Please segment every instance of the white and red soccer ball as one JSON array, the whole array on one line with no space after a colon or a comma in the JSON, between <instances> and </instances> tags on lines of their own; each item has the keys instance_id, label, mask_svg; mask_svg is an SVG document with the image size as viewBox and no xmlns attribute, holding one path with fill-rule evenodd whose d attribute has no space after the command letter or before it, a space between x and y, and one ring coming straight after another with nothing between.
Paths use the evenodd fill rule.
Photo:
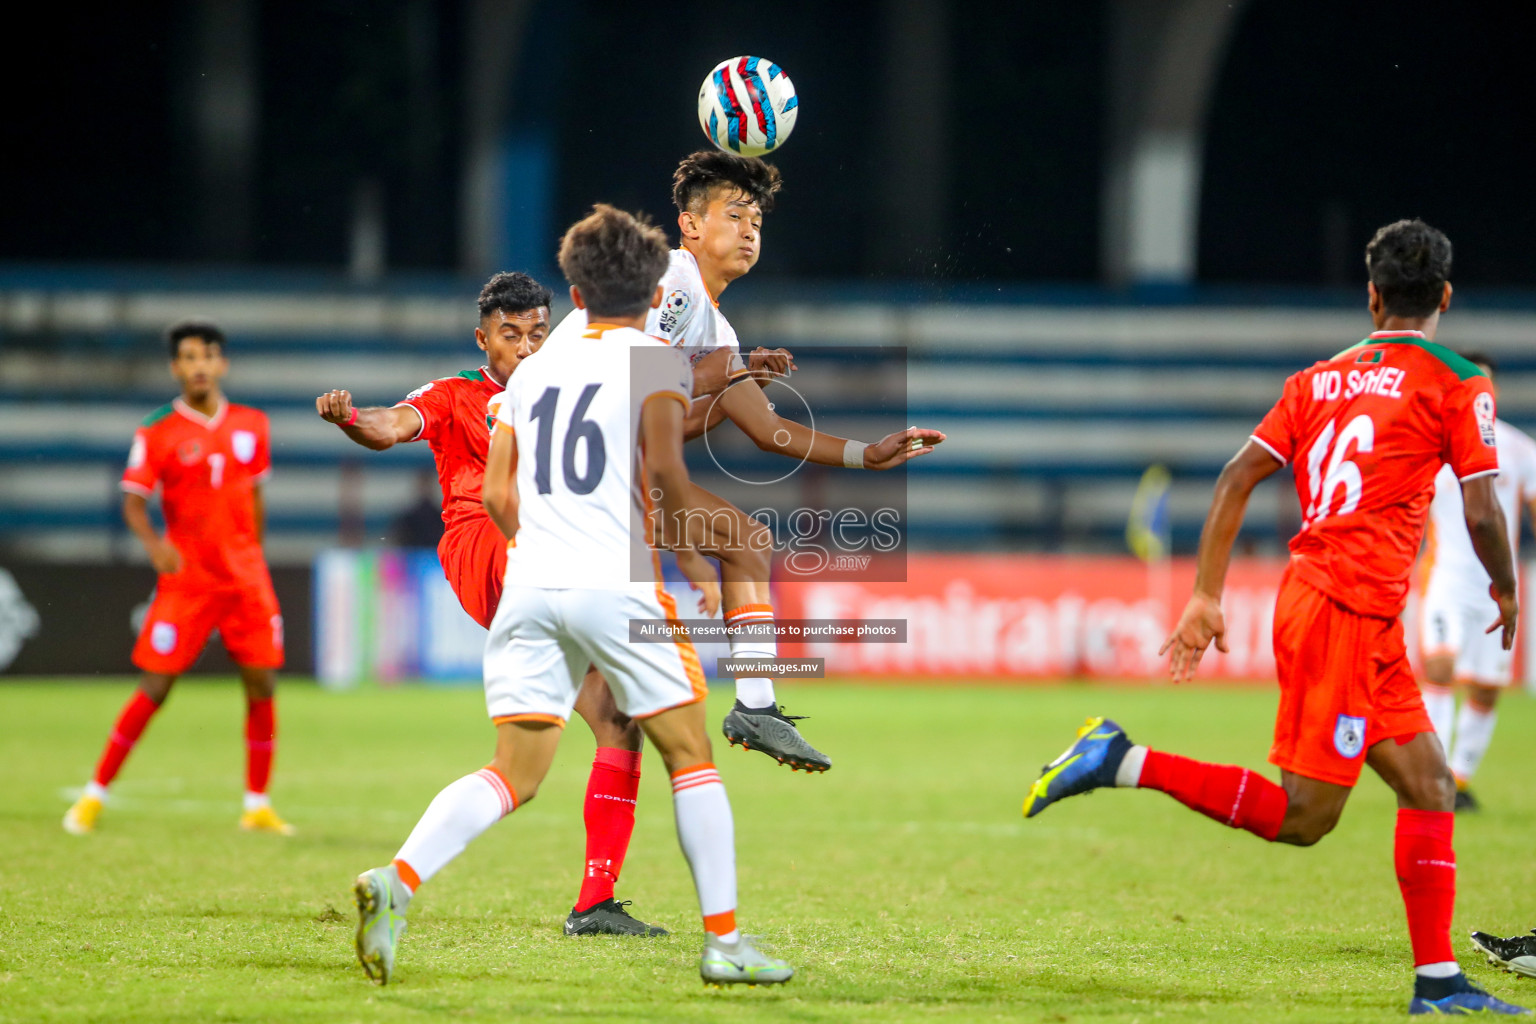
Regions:
<instances>
[{"instance_id":1,"label":"white and red soccer ball","mask_svg":"<svg viewBox=\"0 0 1536 1024\"><path fill-rule=\"evenodd\" d=\"M722 150L744 156L763 156L779 148L792 132L798 113L798 98L791 80L781 68L767 59L753 56L739 56L719 63L706 78L699 91L698 110L700 125L713 144Z\"/></svg>"}]
</instances>

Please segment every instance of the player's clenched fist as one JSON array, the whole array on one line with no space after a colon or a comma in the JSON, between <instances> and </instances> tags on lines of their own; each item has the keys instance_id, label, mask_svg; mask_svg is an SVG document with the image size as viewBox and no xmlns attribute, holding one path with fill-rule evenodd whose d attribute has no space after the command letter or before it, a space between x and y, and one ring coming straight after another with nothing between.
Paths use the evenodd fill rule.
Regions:
<instances>
[{"instance_id":1,"label":"player's clenched fist","mask_svg":"<svg viewBox=\"0 0 1536 1024\"><path fill-rule=\"evenodd\" d=\"M316 398L317 413L328 422L339 424L347 423L353 416L352 396L348 390L333 390Z\"/></svg>"}]
</instances>

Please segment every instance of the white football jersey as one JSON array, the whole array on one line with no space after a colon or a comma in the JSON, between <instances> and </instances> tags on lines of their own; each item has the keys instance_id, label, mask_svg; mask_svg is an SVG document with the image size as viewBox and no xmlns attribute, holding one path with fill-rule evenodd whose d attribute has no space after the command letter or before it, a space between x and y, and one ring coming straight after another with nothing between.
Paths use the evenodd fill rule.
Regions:
<instances>
[{"instance_id":1,"label":"white football jersey","mask_svg":"<svg viewBox=\"0 0 1536 1024\"><path fill-rule=\"evenodd\" d=\"M1430 587L1450 587L1469 596L1479 595L1491 605L1488 590L1490 579L1475 553L1465 522L1461 487L1450 465L1442 466L1435 480L1435 493L1430 507L1429 526L1424 557L1430 569ZM1495 423L1495 439L1498 455L1499 471L1493 482L1496 494L1506 520L1512 552L1518 552L1522 507L1536 496L1536 441L1499 418Z\"/></svg>"},{"instance_id":2,"label":"white football jersey","mask_svg":"<svg viewBox=\"0 0 1536 1024\"><path fill-rule=\"evenodd\" d=\"M546 346L519 366L499 402L493 398L498 430L514 430L517 448L516 483L519 500L519 530L508 548L507 584L562 589L624 589L633 583L655 584L659 568L650 541L639 423L643 404L653 399L680 401L686 411L691 400L692 372L685 359L662 342L631 328L598 325L558 346Z\"/></svg>"},{"instance_id":3,"label":"white football jersey","mask_svg":"<svg viewBox=\"0 0 1536 1024\"><path fill-rule=\"evenodd\" d=\"M670 251L668 267L660 280L663 291L662 303L648 312L645 333L688 351L691 361L695 363L718 348L725 348L733 352L729 373L733 378L745 372L736 332L719 309L705 286L695 256L684 247ZM587 324L586 311L574 308L557 326L545 343L546 347L578 336Z\"/></svg>"}]
</instances>

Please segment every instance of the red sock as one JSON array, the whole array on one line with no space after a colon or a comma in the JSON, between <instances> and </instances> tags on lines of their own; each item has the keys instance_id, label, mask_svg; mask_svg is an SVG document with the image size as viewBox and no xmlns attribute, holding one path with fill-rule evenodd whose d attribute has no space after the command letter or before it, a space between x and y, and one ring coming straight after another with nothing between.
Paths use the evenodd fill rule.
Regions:
<instances>
[{"instance_id":1,"label":"red sock","mask_svg":"<svg viewBox=\"0 0 1536 1024\"><path fill-rule=\"evenodd\" d=\"M275 710L273 698L248 700L248 713L246 721L247 770L246 791L255 794L264 794L268 788L275 745Z\"/></svg>"},{"instance_id":2,"label":"red sock","mask_svg":"<svg viewBox=\"0 0 1536 1024\"><path fill-rule=\"evenodd\" d=\"M1398 809L1395 839L1395 867L1406 910L1411 944L1416 966L1455 960L1450 934L1455 898L1456 862L1452 843L1454 812Z\"/></svg>"},{"instance_id":3,"label":"red sock","mask_svg":"<svg viewBox=\"0 0 1536 1024\"><path fill-rule=\"evenodd\" d=\"M1274 841L1280 829L1288 804L1288 798L1282 787L1251 771L1237 766L1211 764L1149 749L1138 785L1162 791L1194 810L1231 827L1246 830L1268 841Z\"/></svg>"},{"instance_id":4,"label":"red sock","mask_svg":"<svg viewBox=\"0 0 1536 1024\"><path fill-rule=\"evenodd\" d=\"M103 787L108 786L113 780L159 706L141 690L136 690L120 713L95 772L94 782Z\"/></svg>"},{"instance_id":5,"label":"red sock","mask_svg":"<svg viewBox=\"0 0 1536 1024\"><path fill-rule=\"evenodd\" d=\"M584 819L587 837L585 874L575 909L582 912L596 904L613 897L615 885L622 868L634 827L636 802L640 774L641 752L601 747L596 751L584 805Z\"/></svg>"}]
</instances>

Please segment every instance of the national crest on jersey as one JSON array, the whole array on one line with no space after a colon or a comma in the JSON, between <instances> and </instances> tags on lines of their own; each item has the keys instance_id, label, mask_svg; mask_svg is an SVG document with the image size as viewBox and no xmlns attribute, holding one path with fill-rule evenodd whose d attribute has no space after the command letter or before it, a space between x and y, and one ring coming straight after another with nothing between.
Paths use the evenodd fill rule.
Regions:
<instances>
[{"instance_id":1,"label":"national crest on jersey","mask_svg":"<svg viewBox=\"0 0 1536 1024\"><path fill-rule=\"evenodd\" d=\"M179 399L146 418L134 437L121 481L122 489L151 499L158 490L168 539L182 555L182 571L162 578L160 586L211 589L240 587L268 577L255 517L254 488L270 474L269 424L264 412L223 401L212 416L204 416Z\"/></svg>"},{"instance_id":2,"label":"national crest on jersey","mask_svg":"<svg viewBox=\"0 0 1536 1024\"><path fill-rule=\"evenodd\" d=\"M1293 468L1304 524L1291 543L1292 568L1305 580L1356 613L1393 618L1404 608L1412 566L1420 545L1437 470L1448 463L1460 481L1499 471L1495 440L1482 428L1480 408L1494 411L1488 379L1470 363L1417 332L1377 332L1356 346L1288 378L1282 397L1253 433L1253 440Z\"/></svg>"}]
</instances>

